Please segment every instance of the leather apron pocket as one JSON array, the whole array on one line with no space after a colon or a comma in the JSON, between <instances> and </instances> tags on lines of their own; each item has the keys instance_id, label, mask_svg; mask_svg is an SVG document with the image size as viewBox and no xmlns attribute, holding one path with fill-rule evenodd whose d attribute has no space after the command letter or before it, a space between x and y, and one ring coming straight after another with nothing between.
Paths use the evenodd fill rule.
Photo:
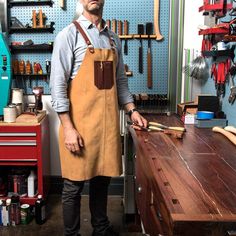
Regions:
<instances>
[{"instance_id":1,"label":"leather apron pocket","mask_svg":"<svg viewBox=\"0 0 236 236\"><path fill-rule=\"evenodd\" d=\"M95 85L99 90L110 89L112 88L114 84L113 71L113 61L94 61L94 83Z\"/></svg>"}]
</instances>

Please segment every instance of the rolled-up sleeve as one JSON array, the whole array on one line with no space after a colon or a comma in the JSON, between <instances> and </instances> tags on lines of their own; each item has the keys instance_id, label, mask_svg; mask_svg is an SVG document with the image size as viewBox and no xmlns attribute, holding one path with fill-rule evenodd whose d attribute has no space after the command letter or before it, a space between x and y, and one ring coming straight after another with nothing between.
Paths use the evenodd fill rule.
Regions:
<instances>
[{"instance_id":1,"label":"rolled-up sleeve","mask_svg":"<svg viewBox=\"0 0 236 236\"><path fill-rule=\"evenodd\" d=\"M122 105L133 102L133 97L129 90L128 85L128 79L126 75L125 70L123 59L122 51L122 47L120 39L116 36L115 39L118 51L118 59L116 77L117 75L117 88L119 104Z\"/></svg>"},{"instance_id":2,"label":"rolled-up sleeve","mask_svg":"<svg viewBox=\"0 0 236 236\"><path fill-rule=\"evenodd\" d=\"M73 62L73 52L72 43L69 39L67 34L66 33L62 31L57 36L54 42L54 47L52 55L51 65L50 86L51 93L52 99L52 106L56 112L64 112L69 111L70 105L67 92L68 84L69 79L71 74L71 70Z\"/></svg>"}]
</instances>

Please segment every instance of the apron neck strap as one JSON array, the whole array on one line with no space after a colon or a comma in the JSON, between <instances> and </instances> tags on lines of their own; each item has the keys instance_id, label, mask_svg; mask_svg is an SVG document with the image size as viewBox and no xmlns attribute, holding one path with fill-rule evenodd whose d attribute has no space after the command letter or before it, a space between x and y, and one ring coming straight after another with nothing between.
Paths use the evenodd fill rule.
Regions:
<instances>
[{"instance_id":1,"label":"apron neck strap","mask_svg":"<svg viewBox=\"0 0 236 236\"><path fill-rule=\"evenodd\" d=\"M90 52L93 53L94 53L94 48L91 42L86 34L79 23L77 21L73 21L73 22L77 29L81 34L85 41L88 46Z\"/></svg>"},{"instance_id":2,"label":"apron neck strap","mask_svg":"<svg viewBox=\"0 0 236 236\"><path fill-rule=\"evenodd\" d=\"M91 42L85 32L82 28L80 24L76 21L73 21L74 24L79 32L80 32L86 43L87 44L90 51L91 52L93 53L94 52L94 48ZM114 49L115 48L114 39L108 34L109 41L112 49Z\"/></svg>"}]
</instances>

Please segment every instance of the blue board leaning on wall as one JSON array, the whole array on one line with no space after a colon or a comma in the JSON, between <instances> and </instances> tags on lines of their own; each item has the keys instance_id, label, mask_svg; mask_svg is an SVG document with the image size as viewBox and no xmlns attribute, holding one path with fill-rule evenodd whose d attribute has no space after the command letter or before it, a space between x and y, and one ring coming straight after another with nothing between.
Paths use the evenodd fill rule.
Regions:
<instances>
[{"instance_id":1,"label":"blue board leaning on wall","mask_svg":"<svg viewBox=\"0 0 236 236\"><path fill-rule=\"evenodd\" d=\"M129 86L132 93L167 94L168 78L168 53L169 21L170 16L169 7L169 1L160 1L160 28L161 32L164 37L164 41L157 41L152 39L151 43L152 51L152 66L153 88L148 90L147 85L147 40L143 40L143 66L144 70L142 75L138 71L138 56L139 40L136 39L128 40L128 55L124 55L124 60L125 62L133 72L133 76L129 78ZM73 20L75 13L77 0L66 1L66 5L65 9L62 9L59 4L59 0L55 0L53 6L24 6L12 7L10 11L11 16L17 17L21 21L23 25L29 24L32 25L32 11L42 9L47 18L47 25L51 22L55 22L53 33L16 33L10 35L10 41L18 41L23 42L31 39L36 44L48 43L53 41L58 32L62 30L66 26ZM118 1L110 0L106 0L104 19L114 19L123 21L126 20L129 22L129 34L137 34L137 24L145 24L148 22L153 22L154 17L153 10L154 5L153 0L122 0ZM13 55L13 59L24 60L28 60L32 62L38 62L42 65L42 69L45 71L47 59L51 60L51 53L45 52L37 52L35 53L18 53ZM33 81L30 87L29 85L29 81L26 81L27 90L26 94L32 94L31 87L36 85L43 86L45 94L50 94L48 84L43 80L38 80L38 82Z\"/></svg>"}]
</instances>

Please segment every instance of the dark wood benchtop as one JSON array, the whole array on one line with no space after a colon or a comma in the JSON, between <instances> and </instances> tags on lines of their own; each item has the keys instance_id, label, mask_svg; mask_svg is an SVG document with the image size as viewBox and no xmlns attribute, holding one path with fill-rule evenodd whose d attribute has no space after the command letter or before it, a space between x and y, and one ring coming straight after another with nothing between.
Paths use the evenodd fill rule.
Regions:
<instances>
[{"instance_id":1,"label":"dark wood benchtop","mask_svg":"<svg viewBox=\"0 0 236 236\"><path fill-rule=\"evenodd\" d=\"M152 181L154 189L158 186L159 191L164 202L173 221L236 221L236 147L227 139L222 135L218 133L214 133L211 129L203 129L197 128L192 125L184 125L187 130L182 139L177 139L161 132L155 132L135 131L131 128L131 133L137 150L138 158L141 158L145 176ZM168 126L184 126L177 116L155 115L149 115L145 117L150 121L155 121Z\"/></svg>"}]
</instances>

